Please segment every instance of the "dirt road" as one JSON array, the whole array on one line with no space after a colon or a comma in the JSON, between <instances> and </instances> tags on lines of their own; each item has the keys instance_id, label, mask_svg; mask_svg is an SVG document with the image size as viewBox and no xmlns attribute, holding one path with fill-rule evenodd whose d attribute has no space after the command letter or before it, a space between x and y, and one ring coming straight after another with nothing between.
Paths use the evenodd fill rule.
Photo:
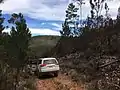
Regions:
<instances>
[{"instance_id":1,"label":"dirt road","mask_svg":"<svg viewBox=\"0 0 120 90\"><path fill-rule=\"evenodd\" d=\"M58 77L54 77L42 79L37 79L36 82L36 86L37 90L84 90L81 85L79 85L71 80L70 77L66 76L62 74L58 74L60 75Z\"/></svg>"}]
</instances>

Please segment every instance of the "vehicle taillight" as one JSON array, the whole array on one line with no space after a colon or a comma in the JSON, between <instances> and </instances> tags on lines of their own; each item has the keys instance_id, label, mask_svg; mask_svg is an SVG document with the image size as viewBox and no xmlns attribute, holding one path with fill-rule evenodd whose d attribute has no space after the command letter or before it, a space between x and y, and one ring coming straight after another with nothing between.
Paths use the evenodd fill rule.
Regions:
<instances>
[{"instance_id":1,"label":"vehicle taillight","mask_svg":"<svg viewBox=\"0 0 120 90\"><path fill-rule=\"evenodd\" d=\"M39 66L43 67L47 65L46 64L42 64Z\"/></svg>"}]
</instances>

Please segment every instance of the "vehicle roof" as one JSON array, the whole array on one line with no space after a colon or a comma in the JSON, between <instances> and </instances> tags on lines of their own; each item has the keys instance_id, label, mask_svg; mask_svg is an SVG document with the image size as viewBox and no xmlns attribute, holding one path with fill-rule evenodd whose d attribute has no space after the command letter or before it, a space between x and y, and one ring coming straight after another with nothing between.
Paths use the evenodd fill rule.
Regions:
<instances>
[{"instance_id":1,"label":"vehicle roof","mask_svg":"<svg viewBox=\"0 0 120 90\"><path fill-rule=\"evenodd\" d=\"M57 58L53 58L51 57L49 58L39 58L39 60L48 60L55 59Z\"/></svg>"}]
</instances>

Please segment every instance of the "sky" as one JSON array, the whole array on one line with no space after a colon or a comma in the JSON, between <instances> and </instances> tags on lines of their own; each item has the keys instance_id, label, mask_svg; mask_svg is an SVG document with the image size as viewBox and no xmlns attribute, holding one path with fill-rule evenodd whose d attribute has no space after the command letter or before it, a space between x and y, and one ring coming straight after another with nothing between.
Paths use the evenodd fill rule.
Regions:
<instances>
[{"instance_id":1,"label":"sky","mask_svg":"<svg viewBox=\"0 0 120 90\"><path fill-rule=\"evenodd\" d=\"M64 22L65 16L65 10L66 10L69 3L74 2L71 0L5 0L0 6L0 8L3 12L3 14L7 21L12 13L22 13L24 16L27 22L27 24L33 36L38 35L60 35L60 30L62 30L62 23ZM113 0L109 2L108 1L108 5L110 9L109 13L110 13L112 18L116 18L118 8L120 5L120 0ZM85 2L85 4L83 6L83 13L82 18L85 19L89 14L90 16L90 9L89 0L84 0ZM10 31L9 27L8 29L5 29L5 32L9 32ZM102 13L104 14L104 9ZM77 3L76 6L78 6Z\"/></svg>"}]
</instances>

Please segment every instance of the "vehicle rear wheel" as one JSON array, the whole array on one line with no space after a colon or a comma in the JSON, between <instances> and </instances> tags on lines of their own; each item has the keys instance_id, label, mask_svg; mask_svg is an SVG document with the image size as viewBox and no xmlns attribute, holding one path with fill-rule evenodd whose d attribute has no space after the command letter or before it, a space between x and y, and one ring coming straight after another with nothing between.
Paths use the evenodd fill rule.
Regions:
<instances>
[{"instance_id":1,"label":"vehicle rear wheel","mask_svg":"<svg viewBox=\"0 0 120 90\"><path fill-rule=\"evenodd\" d=\"M58 72L55 72L54 75L56 78L58 76Z\"/></svg>"},{"instance_id":2,"label":"vehicle rear wheel","mask_svg":"<svg viewBox=\"0 0 120 90\"><path fill-rule=\"evenodd\" d=\"M38 75L38 71L36 71L33 73L37 76Z\"/></svg>"}]
</instances>

